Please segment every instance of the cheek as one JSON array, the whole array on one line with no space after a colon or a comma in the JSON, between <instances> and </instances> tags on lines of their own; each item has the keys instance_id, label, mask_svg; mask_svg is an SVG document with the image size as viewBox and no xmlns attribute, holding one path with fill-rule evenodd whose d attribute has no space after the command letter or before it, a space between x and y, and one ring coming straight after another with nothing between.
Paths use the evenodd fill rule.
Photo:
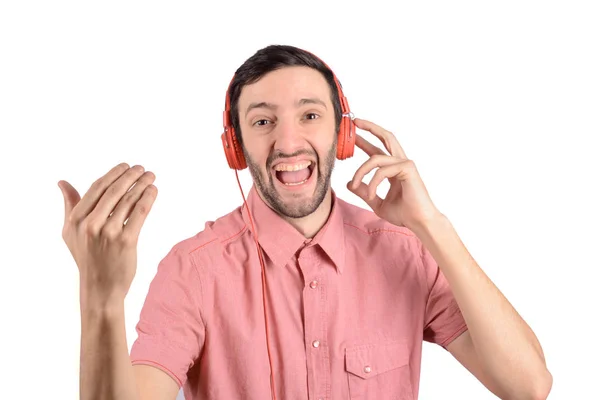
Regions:
<instances>
[{"instance_id":1,"label":"cheek","mask_svg":"<svg viewBox=\"0 0 600 400\"><path fill-rule=\"evenodd\" d=\"M326 159L330 156L331 153L336 151L336 142L333 140L329 140L327 141L323 141L318 143L314 143L315 149L318 152L321 163L325 163Z\"/></svg>"},{"instance_id":2,"label":"cheek","mask_svg":"<svg viewBox=\"0 0 600 400\"><path fill-rule=\"evenodd\" d=\"M245 156L249 159L248 161L253 164L262 169L266 168L265 167L268 154L264 149L264 146L262 146L255 140L251 142L244 141L244 152Z\"/></svg>"},{"instance_id":3,"label":"cheek","mask_svg":"<svg viewBox=\"0 0 600 400\"><path fill-rule=\"evenodd\" d=\"M266 169L267 157L267 155L263 155L255 153L257 152L252 152L251 154L250 152L250 157L251 163L256 167L254 168L260 170L260 172L264 174Z\"/></svg>"}]
</instances>

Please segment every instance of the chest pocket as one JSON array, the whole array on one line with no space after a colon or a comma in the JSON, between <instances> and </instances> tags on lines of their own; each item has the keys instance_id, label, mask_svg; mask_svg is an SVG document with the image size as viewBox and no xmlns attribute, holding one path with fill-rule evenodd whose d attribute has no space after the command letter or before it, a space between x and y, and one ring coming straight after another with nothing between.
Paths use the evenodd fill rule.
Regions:
<instances>
[{"instance_id":1,"label":"chest pocket","mask_svg":"<svg viewBox=\"0 0 600 400\"><path fill-rule=\"evenodd\" d=\"M345 366L348 378L350 398L354 400L413 400L413 396L409 360L409 349L405 341L396 341L385 343L349 347L345 349Z\"/></svg>"}]
</instances>

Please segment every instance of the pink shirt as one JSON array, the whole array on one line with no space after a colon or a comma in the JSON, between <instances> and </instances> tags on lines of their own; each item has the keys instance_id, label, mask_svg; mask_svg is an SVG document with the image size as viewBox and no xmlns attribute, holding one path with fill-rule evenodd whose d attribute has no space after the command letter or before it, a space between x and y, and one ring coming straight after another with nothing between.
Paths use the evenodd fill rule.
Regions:
<instances>
[{"instance_id":1,"label":"pink shirt","mask_svg":"<svg viewBox=\"0 0 600 400\"><path fill-rule=\"evenodd\" d=\"M388 223L370 211L350 204L333 195L332 213L323 229L311 240L307 240L266 205L252 186L247 200L258 233L266 264L270 342L278 400L334 399L416 400L418 396L423 340L445 347L468 328L447 282L433 258L411 231ZM131 350L131 363L153 365L167 373L183 388L186 400L271 399L270 375L262 303L261 268L245 208L239 207L232 212L206 225L203 231L176 244L160 262L136 326L138 336Z\"/></svg>"}]
</instances>

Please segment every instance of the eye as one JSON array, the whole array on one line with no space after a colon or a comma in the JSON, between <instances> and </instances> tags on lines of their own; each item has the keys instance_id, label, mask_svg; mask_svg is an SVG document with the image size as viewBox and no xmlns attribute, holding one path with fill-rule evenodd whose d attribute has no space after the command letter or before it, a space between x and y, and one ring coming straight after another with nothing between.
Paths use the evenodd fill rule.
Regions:
<instances>
[{"instance_id":1,"label":"eye","mask_svg":"<svg viewBox=\"0 0 600 400\"><path fill-rule=\"evenodd\" d=\"M309 113L305 115L308 117L310 117L307 119L315 119L319 117L318 114L314 113ZM314 116L314 118L310 118L311 117L309 116Z\"/></svg>"},{"instance_id":2,"label":"eye","mask_svg":"<svg viewBox=\"0 0 600 400\"><path fill-rule=\"evenodd\" d=\"M269 122L269 121L265 119L261 119L253 123L253 125L258 126L262 126L267 125L265 124Z\"/></svg>"}]
</instances>

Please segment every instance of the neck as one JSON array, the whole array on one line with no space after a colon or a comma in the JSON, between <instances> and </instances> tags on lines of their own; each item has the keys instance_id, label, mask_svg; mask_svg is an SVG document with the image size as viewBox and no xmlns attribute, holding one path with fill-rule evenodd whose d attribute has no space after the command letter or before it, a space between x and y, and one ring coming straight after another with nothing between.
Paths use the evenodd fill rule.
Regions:
<instances>
[{"instance_id":1,"label":"neck","mask_svg":"<svg viewBox=\"0 0 600 400\"><path fill-rule=\"evenodd\" d=\"M330 187L322 202L316 210L311 214L302 218L296 218L282 217L305 237L309 239L313 238L325 224L328 220L332 205L332 191Z\"/></svg>"}]
</instances>

